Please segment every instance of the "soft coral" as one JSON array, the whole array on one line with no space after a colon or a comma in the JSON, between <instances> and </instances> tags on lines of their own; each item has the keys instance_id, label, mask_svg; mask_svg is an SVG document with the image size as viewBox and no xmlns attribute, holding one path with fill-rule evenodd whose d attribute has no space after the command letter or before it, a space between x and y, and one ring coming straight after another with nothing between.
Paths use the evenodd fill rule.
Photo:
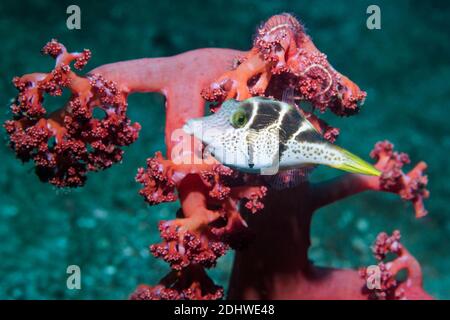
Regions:
<instances>
[{"instance_id":1,"label":"soft coral","mask_svg":"<svg viewBox=\"0 0 450 320\"><path fill-rule=\"evenodd\" d=\"M254 95L265 95L281 99L285 92L291 92L293 101L309 102L314 108L310 111L301 111L325 138L333 142L340 131L328 125L314 114L315 108L322 112L329 110L339 116L355 115L366 96L357 85L335 70L313 43L301 24L291 15L283 14L272 17L258 29L253 48L247 52L225 49L198 49L172 57L131 60L97 67L84 77L78 76L68 66L73 60L75 68L84 67L91 54L87 51L69 54L59 42L52 41L42 50L56 59L56 67L50 74L30 74L14 80L20 94L12 108L15 119L4 123L13 147L23 161L34 159L39 177L58 186L78 186L84 183L87 171L102 169L120 160L122 155L121 146L131 144L137 137L139 125L130 123L126 115L126 97L133 92L160 92L166 96L166 132L167 158L158 153L147 161L147 168L139 169L136 179L144 186L139 193L152 205L179 199L181 206L177 218L159 224L163 243L151 246L152 253L170 263L173 270L156 287L142 286L131 296L136 299L214 299L223 297L223 290L213 284L203 267L212 267L228 248L247 248L237 254L230 287L230 298L353 298L367 298L361 290L363 283L356 271L314 267L309 261L307 253L310 243L310 222L316 209L357 193L368 190L393 192L414 203L417 217L425 215L422 200L428 196L426 189L425 164L421 162L407 174L401 171L408 158L394 152L388 143L378 144L372 154L378 162L376 166L383 171L382 178L350 174L318 184L309 183L306 179L298 186L285 190L269 189L259 177L238 173L215 162L202 160L195 145L180 156L188 162L176 160L173 151L183 137L175 132L190 118L204 115L204 99L215 102L213 110L217 109L225 99L234 98L241 100ZM42 104L43 94L59 95L64 87L73 92L69 103L63 108L48 115ZM97 119L92 116L94 107L100 107L105 113L105 118ZM250 246L246 235L250 229L259 236ZM420 284L416 288L418 293L423 293ZM56 143L48 144L53 136Z\"/></svg>"}]
</instances>

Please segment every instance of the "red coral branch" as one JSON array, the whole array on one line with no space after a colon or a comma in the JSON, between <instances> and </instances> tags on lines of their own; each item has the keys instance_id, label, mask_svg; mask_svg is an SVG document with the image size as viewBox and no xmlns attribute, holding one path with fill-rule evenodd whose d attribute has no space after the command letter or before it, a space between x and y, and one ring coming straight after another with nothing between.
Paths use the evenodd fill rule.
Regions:
<instances>
[{"instance_id":1,"label":"red coral branch","mask_svg":"<svg viewBox=\"0 0 450 320\"><path fill-rule=\"evenodd\" d=\"M377 177L352 174L344 175L335 179L317 184L311 186L311 191L312 201L315 207L321 207L355 194L369 190L389 192L398 194L403 200L410 201L413 205L417 219L428 214L424 207L423 200L429 197L429 192L426 188L428 182L427 177L424 173L427 167L424 162L420 162L411 170L407 174L402 171L403 166L410 162L408 154L393 151L393 145L387 141L376 143L374 150L370 154L376 161L375 166L382 171L381 177Z\"/></svg>"},{"instance_id":2,"label":"red coral branch","mask_svg":"<svg viewBox=\"0 0 450 320\"><path fill-rule=\"evenodd\" d=\"M122 159L122 147L130 144L137 139L140 128L139 123L132 124L126 115L127 104L124 96L118 90L114 82L108 81L99 75L80 77L71 70L70 64L74 61L74 67L79 70L85 66L90 57L90 50L85 50L81 53L69 53L64 46L53 39L41 51L56 59L56 66L49 74L39 73L29 74L13 80L19 94L11 108L15 119L7 121L4 126L10 137L10 144L20 159L24 161L34 160L36 172L41 179L60 187L74 187L84 185L87 171L98 171L109 167ZM43 104L45 94L58 97L66 87L72 94L70 100L64 108L48 114ZM96 107L102 110L104 115L101 119L93 118L93 111Z\"/></svg>"},{"instance_id":3,"label":"red coral branch","mask_svg":"<svg viewBox=\"0 0 450 320\"><path fill-rule=\"evenodd\" d=\"M153 158L147 158L147 169L139 168L136 177L136 181L142 184L143 188L139 192L140 195L144 196L145 200L151 205L158 204L164 202L171 202L177 200L177 197L175 193L175 183L172 179L172 175L170 172L170 161L163 159L162 153L157 152Z\"/></svg>"},{"instance_id":4,"label":"red coral branch","mask_svg":"<svg viewBox=\"0 0 450 320\"><path fill-rule=\"evenodd\" d=\"M181 205L180 218L160 223L160 230L164 243L151 246L151 251L156 257L161 258L168 262L174 270L180 270L191 264L199 264L208 268L214 266L218 258L224 254L229 247L238 245L234 235L241 233L246 227L246 223L237 210L241 200L246 201L244 206L254 214L265 206L259 200L264 196L266 191L265 187L233 186L229 184L237 179L238 173L221 165L200 166L177 165L169 160L164 160L160 153L147 161L148 169L139 169L137 180L145 186L140 192L151 205L175 200L174 187L178 189ZM173 172L186 177L177 184L172 178ZM188 171L181 173L183 169Z\"/></svg>"},{"instance_id":5,"label":"red coral branch","mask_svg":"<svg viewBox=\"0 0 450 320\"><path fill-rule=\"evenodd\" d=\"M427 167L425 162L420 162L410 171L406 175L402 170L403 166L410 163L409 156L404 153L400 153L393 151L393 144L387 141L376 143L374 150L370 154L377 162L376 167L383 171L379 183L379 189L399 194L402 199L412 202L416 213L416 217L424 217L427 213L423 204L423 199L429 198L429 192L426 188L428 181L427 177L424 173Z\"/></svg>"},{"instance_id":6,"label":"red coral branch","mask_svg":"<svg viewBox=\"0 0 450 320\"><path fill-rule=\"evenodd\" d=\"M254 214L264 207L260 200L265 195L266 187L234 186L239 180L239 173L219 164L201 164L197 165L177 164L170 160L164 159L161 154L157 153L154 158L147 159L147 168L138 170L137 181L144 185L140 192L151 205L176 200L175 189L178 190L181 206L177 219L161 222L159 227L163 243L151 245L150 250L155 257L160 258L169 263L172 269L181 272L191 266L199 266L209 268L215 266L218 258L224 255L229 248L242 247L249 238L245 236L247 225L238 210L240 202L245 202L244 206ZM164 296L182 297L186 298L184 293L180 291L174 296L175 289L162 290ZM147 298L155 299L159 297L153 294L154 290L144 286L138 292L144 291ZM178 180L175 176L184 178Z\"/></svg>"},{"instance_id":7,"label":"red coral branch","mask_svg":"<svg viewBox=\"0 0 450 320\"><path fill-rule=\"evenodd\" d=\"M223 289L220 287L215 285L211 279L209 278L204 269L198 266L191 266L180 271L172 271L160 281L158 285L154 286L140 285L130 297L133 300L215 300L223 298Z\"/></svg>"},{"instance_id":8,"label":"red coral branch","mask_svg":"<svg viewBox=\"0 0 450 320\"><path fill-rule=\"evenodd\" d=\"M295 94L299 99L308 101L316 108L323 112L328 109L340 116L355 114L365 99L366 93L360 90L358 86L333 68L327 60L325 55L318 50L304 30L303 26L292 16L288 14L280 14L272 17L258 29L253 48L244 58L239 61L235 69L225 73L201 93L206 100L222 102L227 99L234 98L241 100L248 98L254 95L273 95L281 100L280 80L285 88L293 88Z\"/></svg>"},{"instance_id":9,"label":"red coral branch","mask_svg":"<svg viewBox=\"0 0 450 320\"><path fill-rule=\"evenodd\" d=\"M179 143L182 137L173 134L183 126L189 118L202 116L204 112L204 101L199 92L206 86L226 70L231 68L234 59L241 57L244 53L238 50L209 48L204 48L183 53L172 57L156 58L147 58L120 62L104 65L92 70L89 74L101 74L104 78L118 83L120 90L126 94L137 92L160 92L166 97L166 109L165 142L167 147L168 155L172 155L172 148Z\"/></svg>"},{"instance_id":10,"label":"red coral branch","mask_svg":"<svg viewBox=\"0 0 450 320\"><path fill-rule=\"evenodd\" d=\"M378 235L373 248L374 255L378 262L378 269L371 268L371 273L366 267L360 270L361 277L368 282L375 280L380 282L372 289L367 289L370 299L407 299L414 300L433 299L423 289L422 273L420 264L400 242L400 232L397 230L390 236L383 232ZM398 280L397 276L401 270L407 270L407 278L403 280ZM390 262L385 262L386 258L389 253L395 254L396 258Z\"/></svg>"}]
</instances>

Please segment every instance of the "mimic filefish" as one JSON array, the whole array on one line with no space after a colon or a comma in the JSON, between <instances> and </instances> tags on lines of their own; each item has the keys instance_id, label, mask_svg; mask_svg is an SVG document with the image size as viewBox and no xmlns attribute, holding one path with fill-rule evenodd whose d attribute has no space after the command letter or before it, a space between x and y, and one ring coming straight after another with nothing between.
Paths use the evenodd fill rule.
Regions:
<instances>
[{"instance_id":1,"label":"mimic filefish","mask_svg":"<svg viewBox=\"0 0 450 320\"><path fill-rule=\"evenodd\" d=\"M187 133L194 136L205 144L207 151L223 164L230 167L241 171L266 175L272 175L282 171L310 167L316 165L325 165L349 172L377 176L381 174L375 167L348 151L325 140L309 121L301 115L297 108L287 103L272 99L261 97L254 97L243 101L229 100L225 101L218 112L208 116L188 120L183 129Z\"/></svg>"}]
</instances>

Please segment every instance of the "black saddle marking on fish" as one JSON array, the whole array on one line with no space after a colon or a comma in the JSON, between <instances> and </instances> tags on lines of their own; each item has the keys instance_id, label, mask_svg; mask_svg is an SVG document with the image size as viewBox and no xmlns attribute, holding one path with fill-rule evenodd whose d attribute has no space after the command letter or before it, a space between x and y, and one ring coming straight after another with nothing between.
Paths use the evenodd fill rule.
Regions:
<instances>
[{"instance_id":1,"label":"black saddle marking on fish","mask_svg":"<svg viewBox=\"0 0 450 320\"><path fill-rule=\"evenodd\" d=\"M246 111L248 111L250 114L253 108L253 104L250 102L244 102L239 106Z\"/></svg>"},{"instance_id":2,"label":"black saddle marking on fish","mask_svg":"<svg viewBox=\"0 0 450 320\"><path fill-rule=\"evenodd\" d=\"M278 131L278 156L280 160L287 149L287 142L294 139L298 142L318 142L323 141L322 137L314 129L304 125L308 120L303 117L295 107L287 104L283 104L268 98L258 97L256 101L247 102L242 105L251 114L256 111L248 128L257 132L273 126L273 130ZM254 152L252 145L252 135L247 137L249 144L249 163L253 161ZM303 131L297 131L303 126ZM283 109L288 105L288 109Z\"/></svg>"},{"instance_id":3,"label":"black saddle marking on fish","mask_svg":"<svg viewBox=\"0 0 450 320\"><path fill-rule=\"evenodd\" d=\"M244 111L247 117L247 119L251 119L252 114L254 106L251 102L245 102L240 105L239 109Z\"/></svg>"},{"instance_id":4,"label":"black saddle marking on fish","mask_svg":"<svg viewBox=\"0 0 450 320\"><path fill-rule=\"evenodd\" d=\"M288 110L284 115L280 127L279 140L279 154L280 158L287 149L287 142L295 135L298 130L306 120L302 117L296 109L290 106Z\"/></svg>"},{"instance_id":5,"label":"black saddle marking on fish","mask_svg":"<svg viewBox=\"0 0 450 320\"><path fill-rule=\"evenodd\" d=\"M272 102L268 100L267 101L263 100L265 101L260 101L255 104L253 108L257 108L255 117L254 117L249 129L260 130L264 129L277 122L279 118L281 109L279 105Z\"/></svg>"},{"instance_id":6,"label":"black saddle marking on fish","mask_svg":"<svg viewBox=\"0 0 450 320\"><path fill-rule=\"evenodd\" d=\"M280 127L281 130L280 135L284 143L285 143L293 137L293 136L298 130L305 120L303 119L296 109L290 107L288 111L285 114L282 120Z\"/></svg>"},{"instance_id":7,"label":"black saddle marking on fish","mask_svg":"<svg viewBox=\"0 0 450 320\"><path fill-rule=\"evenodd\" d=\"M323 140L323 139L318 132L312 128L305 131L303 131L296 135L295 138L296 141L301 143L302 142L310 142L315 143L324 141Z\"/></svg>"}]
</instances>

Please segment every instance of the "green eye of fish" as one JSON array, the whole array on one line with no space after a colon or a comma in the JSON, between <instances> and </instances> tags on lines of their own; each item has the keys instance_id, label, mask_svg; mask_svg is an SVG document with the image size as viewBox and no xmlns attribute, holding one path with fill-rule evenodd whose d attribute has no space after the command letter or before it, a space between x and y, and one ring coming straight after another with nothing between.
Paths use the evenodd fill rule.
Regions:
<instances>
[{"instance_id":1,"label":"green eye of fish","mask_svg":"<svg viewBox=\"0 0 450 320\"><path fill-rule=\"evenodd\" d=\"M242 128L248 122L248 118L246 112L243 110L238 110L232 115L231 119L231 123L233 127L238 128Z\"/></svg>"}]
</instances>

